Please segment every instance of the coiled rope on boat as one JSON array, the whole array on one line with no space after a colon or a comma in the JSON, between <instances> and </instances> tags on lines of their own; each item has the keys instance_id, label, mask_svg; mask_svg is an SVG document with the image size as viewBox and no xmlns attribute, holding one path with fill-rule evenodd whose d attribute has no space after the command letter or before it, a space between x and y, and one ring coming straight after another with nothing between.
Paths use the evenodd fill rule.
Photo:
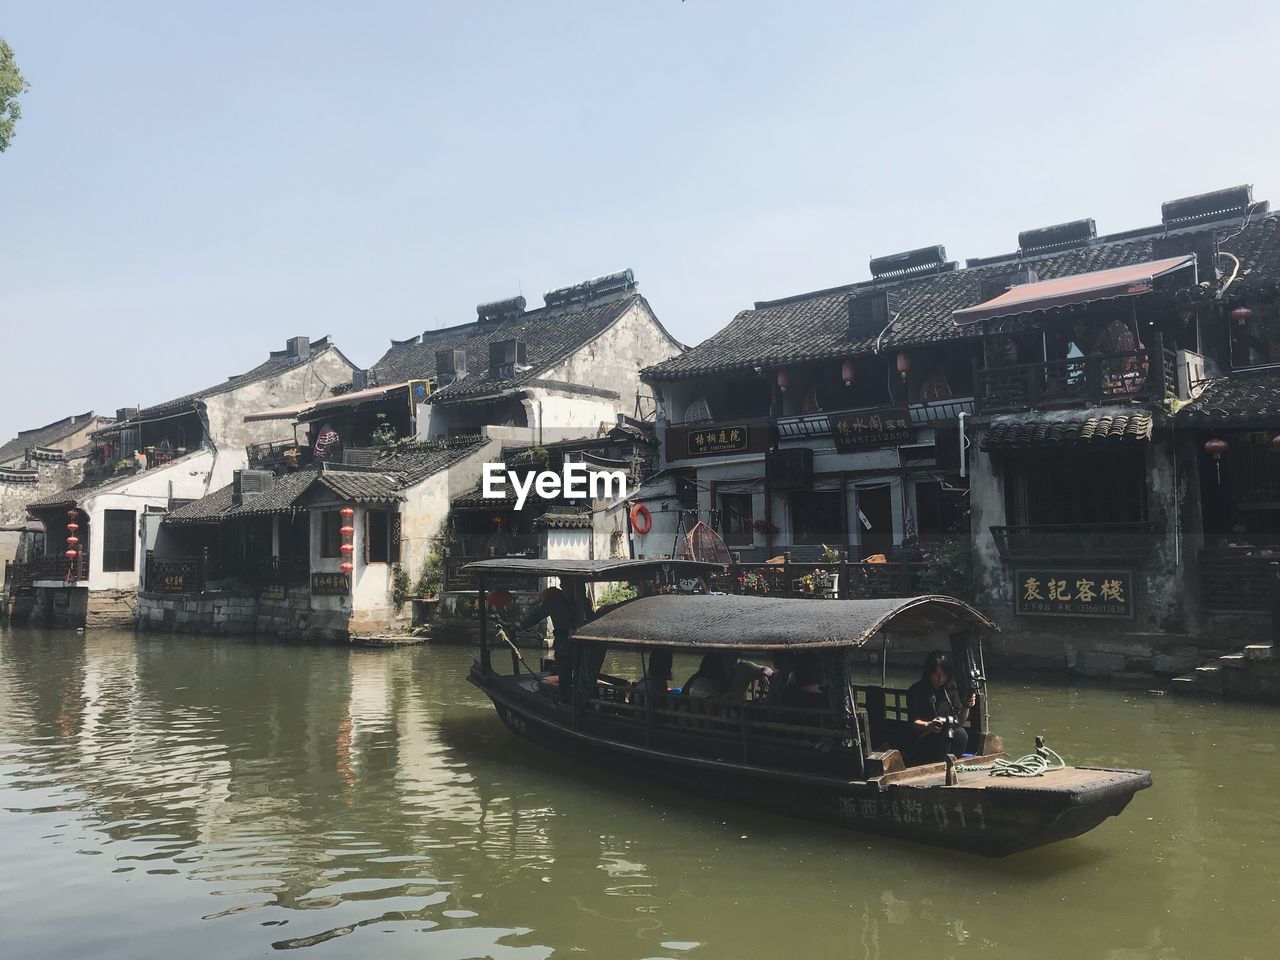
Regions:
<instances>
[{"instance_id":1,"label":"coiled rope on boat","mask_svg":"<svg viewBox=\"0 0 1280 960\"><path fill-rule=\"evenodd\" d=\"M988 772L990 776L1000 776L1026 778L1039 777L1052 770L1064 769L1066 764L1062 757L1046 745L1038 744L1034 753L1014 760L999 758L990 763L982 764L958 764L957 770L967 772Z\"/></svg>"}]
</instances>

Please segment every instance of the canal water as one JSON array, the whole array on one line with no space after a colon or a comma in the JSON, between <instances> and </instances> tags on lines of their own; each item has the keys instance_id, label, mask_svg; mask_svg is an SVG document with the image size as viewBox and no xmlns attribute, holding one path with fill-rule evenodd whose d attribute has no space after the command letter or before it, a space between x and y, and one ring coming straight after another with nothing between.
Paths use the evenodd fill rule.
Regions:
<instances>
[{"instance_id":1,"label":"canal water","mask_svg":"<svg viewBox=\"0 0 1280 960\"><path fill-rule=\"evenodd\" d=\"M0 956L15 958L256 957L293 949L314 958L765 958L1002 958L1142 960L1274 958L1280 950L1279 711L1017 679L993 687L995 726L1020 753L1040 731L1072 762L1151 768L1156 780L1124 813L1083 838L998 861L885 840L707 800L556 759L513 740L464 676L472 654L461 648L366 650L116 632L7 630L0 640Z\"/></svg>"}]
</instances>

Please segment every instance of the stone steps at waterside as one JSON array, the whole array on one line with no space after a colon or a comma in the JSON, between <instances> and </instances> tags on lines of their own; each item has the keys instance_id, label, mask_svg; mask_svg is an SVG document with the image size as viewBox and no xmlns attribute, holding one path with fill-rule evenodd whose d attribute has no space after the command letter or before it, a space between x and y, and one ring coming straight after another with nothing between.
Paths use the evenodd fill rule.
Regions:
<instances>
[{"instance_id":1,"label":"stone steps at waterside","mask_svg":"<svg viewBox=\"0 0 1280 960\"><path fill-rule=\"evenodd\" d=\"M1244 699L1280 702L1280 659L1275 659L1272 644L1251 644L1236 652L1221 655L1190 672L1174 678L1171 683L1171 690Z\"/></svg>"}]
</instances>

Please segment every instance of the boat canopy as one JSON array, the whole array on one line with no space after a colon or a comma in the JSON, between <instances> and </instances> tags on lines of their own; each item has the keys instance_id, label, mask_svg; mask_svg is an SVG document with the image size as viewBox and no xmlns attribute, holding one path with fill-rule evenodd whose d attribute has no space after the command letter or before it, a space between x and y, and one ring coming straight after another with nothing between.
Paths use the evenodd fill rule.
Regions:
<instances>
[{"instance_id":1,"label":"boat canopy","mask_svg":"<svg viewBox=\"0 0 1280 960\"><path fill-rule=\"evenodd\" d=\"M662 559L558 559L499 558L472 562L462 567L463 571L479 576L494 575L537 577L553 576L584 579L591 581L620 581L647 577L659 572L672 578L690 578L722 573L727 569L725 565L701 561Z\"/></svg>"},{"instance_id":2,"label":"boat canopy","mask_svg":"<svg viewBox=\"0 0 1280 960\"><path fill-rule=\"evenodd\" d=\"M630 601L583 625L574 636L578 640L646 647L673 647L693 649L774 650L862 647L884 629L919 634L941 629L953 632L969 629L991 631L997 628L975 608L957 599L938 595L888 599L836 600L791 599L746 596L658 595Z\"/></svg>"}]
</instances>

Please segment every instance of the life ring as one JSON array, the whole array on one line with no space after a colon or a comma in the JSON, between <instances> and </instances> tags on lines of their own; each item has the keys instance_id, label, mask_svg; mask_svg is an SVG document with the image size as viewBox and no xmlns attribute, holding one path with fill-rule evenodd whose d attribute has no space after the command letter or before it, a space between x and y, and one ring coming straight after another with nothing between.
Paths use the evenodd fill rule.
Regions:
<instances>
[{"instance_id":1,"label":"life ring","mask_svg":"<svg viewBox=\"0 0 1280 960\"><path fill-rule=\"evenodd\" d=\"M629 514L630 524L634 532L641 535L645 535L651 530L652 524L652 520L650 512L646 506L642 503L637 503L632 506Z\"/></svg>"}]
</instances>

